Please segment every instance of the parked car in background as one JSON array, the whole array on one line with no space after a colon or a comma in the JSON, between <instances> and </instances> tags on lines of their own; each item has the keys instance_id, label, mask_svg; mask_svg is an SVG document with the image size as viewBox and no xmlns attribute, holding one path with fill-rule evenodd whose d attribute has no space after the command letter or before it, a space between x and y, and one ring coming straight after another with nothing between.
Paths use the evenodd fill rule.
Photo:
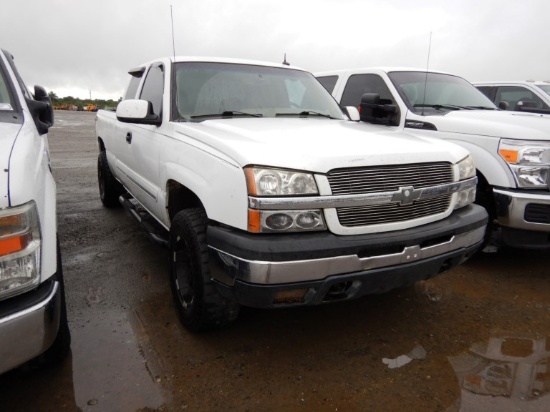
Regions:
<instances>
[{"instance_id":1,"label":"parked car in background","mask_svg":"<svg viewBox=\"0 0 550 412\"><path fill-rule=\"evenodd\" d=\"M550 249L550 117L526 113L508 112L500 110L482 93L461 77L446 73L411 69L368 68L319 73L315 75L342 106L361 106L361 121L385 126L388 130L402 130L419 137L437 137L460 145L470 151L477 167L478 185L476 202L486 208L491 218L488 233L496 245L503 244L519 248Z\"/></svg>"},{"instance_id":2,"label":"parked car in background","mask_svg":"<svg viewBox=\"0 0 550 412\"><path fill-rule=\"evenodd\" d=\"M550 114L550 81L504 81L502 82L478 82L473 84L496 105L503 110L529 112L543 114Z\"/></svg>"},{"instance_id":3,"label":"parked car in background","mask_svg":"<svg viewBox=\"0 0 550 412\"><path fill-rule=\"evenodd\" d=\"M12 54L0 49L0 276L0 374L34 359L46 364L60 360L68 353L70 345L70 334L67 321L61 260L57 234L56 205L56 187L51 171L47 135L48 129L53 123L53 109L47 93L42 87L35 86L33 97L18 74Z\"/></svg>"}]
</instances>

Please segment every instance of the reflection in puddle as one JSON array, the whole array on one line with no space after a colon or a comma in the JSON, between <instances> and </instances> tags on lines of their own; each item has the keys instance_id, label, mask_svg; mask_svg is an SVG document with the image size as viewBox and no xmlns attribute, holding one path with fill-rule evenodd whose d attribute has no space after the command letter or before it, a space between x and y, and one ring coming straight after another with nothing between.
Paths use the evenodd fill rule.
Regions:
<instances>
[{"instance_id":1,"label":"reflection in puddle","mask_svg":"<svg viewBox=\"0 0 550 412\"><path fill-rule=\"evenodd\" d=\"M387 365L389 369L399 368L409 363L414 359L420 360L425 359L426 355L426 351L423 347L418 345L412 351L406 355L401 355L396 358L392 359L388 358L383 358L382 362Z\"/></svg>"},{"instance_id":2,"label":"reflection in puddle","mask_svg":"<svg viewBox=\"0 0 550 412\"><path fill-rule=\"evenodd\" d=\"M462 392L462 411L484 411L488 409L503 411L545 411L549 410L547 395L550 391L550 337L538 338L503 332L493 333L487 344L478 344L471 347L469 352L449 359L458 377Z\"/></svg>"}]
</instances>

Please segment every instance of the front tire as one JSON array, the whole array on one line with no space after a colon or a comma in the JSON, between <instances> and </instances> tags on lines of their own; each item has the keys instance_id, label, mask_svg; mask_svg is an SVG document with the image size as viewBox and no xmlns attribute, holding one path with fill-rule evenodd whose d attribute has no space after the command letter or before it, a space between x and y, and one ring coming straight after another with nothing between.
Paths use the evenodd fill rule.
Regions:
<instances>
[{"instance_id":1,"label":"front tire","mask_svg":"<svg viewBox=\"0 0 550 412\"><path fill-rule=\"evenodd\" d=\"M195 332L226 326L236 319L239 311L239 305L236 301L226 298L219 293L213 280L210 275L207 243L206 238L207 217L202 209L195 208L180 211L173 220L170 231L170 282L175 302L181 322L189 330Z\"/></svg>"},{"instance_id":2,"label":"front tire","mask_svg":"<svg viewBox=\"0 0 550 412\"><path fill-rule=\"evenodd\" d=\"M114 177L109 167L107 157L105 151L100 151L98 158L97 170L98 174L98 179L100 198L104 206L108 208L120 207L119 196L125 192L123 187Z\"/></svg>"},{"instance_id":3,"label":"front tire","mask_svg":"<svg viewBox=\"0 0 550 412\"><path fill-rule=\"evenodd\" d=\"M49 348L35 359L35 363L42 367L49 367L57 364L64 360L70 351L71 340L71 336L68 322L63 274L61 256L59 245L57 241L57 273L56 278L59 283L61 298L61 306L59 326L55 340Z\"/></svg>"}]
</instances>

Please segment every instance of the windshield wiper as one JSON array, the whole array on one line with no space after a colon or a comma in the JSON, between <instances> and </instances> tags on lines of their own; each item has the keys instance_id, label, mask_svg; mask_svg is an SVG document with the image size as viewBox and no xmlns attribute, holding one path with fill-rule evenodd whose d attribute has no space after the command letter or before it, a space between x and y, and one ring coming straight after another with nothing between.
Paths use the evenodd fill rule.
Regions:
<instances>
[{"instance_id":1,"label":"windshield wiper","mask_svg":"<svg viewBox=\"0 0 550 412\"><path fill-rule=\"evenodd\" d=\"M238 111L224 111L221 113L206 114L196 115L190 116L191 119L198 119L219 118L243 117L262 117L264 114L254 113L249 113Z\"/></svg>"},{"instance_id":2,"label":"windshield wiper","mask_svg":"<svg viewBox=\"0 0 550 412\"><path fill-rule=\"evenodd\" d=\"M276 116L298 116L302 117L315 116L325 117L331 119L339 119L336 117L334 117L330 115L314 111L304 111L300 112L282 113L277 113Z\"/></svg>"},{"instance_id":3,"label":"windshield wiper","mask_svg":"<svg viewBox=\"0 0 550 412\"><path fill-rule=\"evenodd\" d=\"M470 107L453 105L445 104L416 104L412 107L421 107L421 108L425 107L429 108L433 108L437 110L445 109L454 110L460 110L462 109L469 110L473 109Z\"/></svg>"},{"instance_id":4,"label":"windshield wiper","mask_svg":"<svg viewBox=\"0 0 550 412\"><path fill-rule=\"evenodd\" d=\"M466 106L470 109L485 110L498 110L498 109L490 107L482 106Z\"/></svg>"}]
</instances>

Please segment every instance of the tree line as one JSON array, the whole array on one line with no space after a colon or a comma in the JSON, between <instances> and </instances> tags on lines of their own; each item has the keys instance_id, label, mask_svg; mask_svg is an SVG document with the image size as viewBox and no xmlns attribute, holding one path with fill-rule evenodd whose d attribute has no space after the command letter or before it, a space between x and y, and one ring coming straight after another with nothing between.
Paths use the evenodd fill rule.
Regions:
<instances>
[{"instance_id":1,"label":"tree line","mask_svg":"<svg viewBox=\"0 0 550 412\"><path fill-rule=\"evenodd\" d=\"M117 105L122 99L121 97L118 101L110 99L106 100L102 99L82 99L72 96L58 97L55 92L51 91L48 93L55 110L70 110L79 111L83 110L90 111L95 111L98 109L115 109Z\"/></svg>"}]
</instances>

